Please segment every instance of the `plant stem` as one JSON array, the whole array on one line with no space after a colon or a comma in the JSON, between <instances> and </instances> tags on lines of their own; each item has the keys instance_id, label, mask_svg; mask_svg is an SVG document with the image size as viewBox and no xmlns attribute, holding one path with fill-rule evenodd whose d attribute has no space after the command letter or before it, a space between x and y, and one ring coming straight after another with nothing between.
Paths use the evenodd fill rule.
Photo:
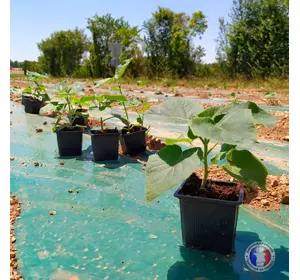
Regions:
<instances>
[{"instance_id":1,"label":"plant stem","mask_svg":"<svg viewBox=\"0 0 300 280\"><path fill-rule=\"evenodd\" d=\"M100 121L101 129L104 130L103 123L103 119L104 118L100 117Z\"/></svg>"},{"instance_id":2,"label":"plant stem","mask_svg":"<svg viewBox=\"0 0 300 280\"><path fill-rule=\"evenodd\" d=\"M125 103L123 100L122 102L124 109L127 121L129 122L127 123L130 123L127 111L125 104ZM123 96L122 89L121 91L121 87L122 86L118 85L119 91L122 96Z\"/></svg>"},{"instance_id":3,"label":"plant stem","mask_svg":"<svg viewBox=\"0 0 300 280\"><path fill-rule=\"evenodd\" d=\"M204 172L204 175L200 188L204 188L206 184L208 175L208 146L209 140L205 139L204 138L203 143L204 147L203 156Z\"/></svg>"},{"instance_id":4,"label":"plant stem","mask_svg":"<svg viewBox=\"0 0 300 280\"><path fill-rule=\"evenodd\" d=\"M104 130L104 122L110 119L114 118L114 116L110 117L109 117L105 119L101 118L103 117L100 118L101 126L102 130Z\"/></svg>"}]
</instances>

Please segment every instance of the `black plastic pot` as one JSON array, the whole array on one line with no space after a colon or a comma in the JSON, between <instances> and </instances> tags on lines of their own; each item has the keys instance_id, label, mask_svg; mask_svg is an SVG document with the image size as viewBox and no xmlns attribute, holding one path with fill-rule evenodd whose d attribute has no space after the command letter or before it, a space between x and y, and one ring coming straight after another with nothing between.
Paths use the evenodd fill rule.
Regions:
<instances>
[{"instance_id":1,"label":"black plastic pot","mask_svg":"<svg viewBox=\"0 0 300 280\"><path fill-rule=\"evenodd\" d=\"M75 129L71 130L64 129L56 132L57 136L57 140L59 152L60 156L77 156L81 155L82 151L82 137L83 131L79 129Z\"/></svg>"},{"instance_id":2,"label":"black plastic pot","mask_svg":"<svg viewBox=\"0 0 300 280\"><path fill-rule=\"evenodd\" d=\"M39 114L40 108L42 107L43 103L41 101L33 99L22 97L22 103L25 107L25 111L26 113L35 114Z\"/></svg>"},{"instance_id":3,"label":"black plastic pot","mask_svg":"<svg viewBox=\"0 0 300 280\"><path fill-rule=\"evenodd\" d=\"M120 132L117 130L114 131L116 132L99 133L95 130L91 130L91 139L94 158L95 161L103 161L118 160L118 152L119 140Z\"/></svg>"},{"instance_id":4,"label":"black plastic pot","mask_svg":"<svg viewBox=\"0 0 300 280\"><path fill-rule=\"evenodd\" d=\"M130 156L134 156L145 151L146 149L146 139L145 134L147 130L147 128L143 127L138 131L132 132L127 134L126 132L128 132L127 127L124 127L121 131L120 140L121 146L124 154L129 154Z\"/></svg>"},{"instance_id":5,"label":"black plastic pot","mask_svg":"<svg viewBox=\"0 0 300 280\"><path fill-rule=\"evenodd\" d=\"M243 188L240 189L239 198L237 201L231 201L186 195L182 195L181 192L186 180L174 194L180 201L181 224L183 245L189 248L193 248L201 250L207 250L223 254L230 254L234 248L234 241L236 233L236 228L238 217L239 206L242 202L243 196ZM219 185L231 187L236 185L236 183L231 182L211 181Z\"/></svg>"}]
</instances>

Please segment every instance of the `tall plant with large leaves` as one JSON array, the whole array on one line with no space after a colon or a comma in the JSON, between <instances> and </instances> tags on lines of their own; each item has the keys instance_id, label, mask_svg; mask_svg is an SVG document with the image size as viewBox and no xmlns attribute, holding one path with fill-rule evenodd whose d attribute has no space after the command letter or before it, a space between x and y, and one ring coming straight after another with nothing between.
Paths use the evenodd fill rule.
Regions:
<instances>
[{"instance_id":1,"label":"tall plant with large leaves","mask_svg":"<svg viewBox=\"0 0 300 280\"><path fill-rule=\"evenodd\" d=\"M260 108L254 102L234 102L225 107L215 106L204 110L201 105L190 100L177 100L169 100L157 106L154 106L147 112L154 117L159 117L164 123L177 124L187 124L188 127L186 136L178 139L166 139L167 146L155 155L150 156L146 169L146 200L149 202L162 193L167 191L188 178L195 169L199 167L201 162L204 166L204 174L200 188L205 188L207 184L209 160L213 152L220 143L220 150L210 161L216 165L221 159L224 162L222 166L225 171L233 177L248 184L253 183L265 190L267 170L263 163L249 151L242 146L257 142L256 137L256 124L263 125L267 127L271 127L276 123L277 119ZM192 144L196 140L200 140L201 145L184 150L177 143L184 143Z\"/></svg>"}]
</instances>

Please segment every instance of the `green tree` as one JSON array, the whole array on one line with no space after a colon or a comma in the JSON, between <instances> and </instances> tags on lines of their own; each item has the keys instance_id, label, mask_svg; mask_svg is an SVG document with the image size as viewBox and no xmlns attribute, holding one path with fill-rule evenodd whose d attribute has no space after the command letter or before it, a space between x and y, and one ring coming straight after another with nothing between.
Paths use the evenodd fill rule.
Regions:
<instances>
[{"instance_id":1,"label":"green tree","mask_svg":"<svg viewBox=\"0 0 300 280\"><path fill-rule=\"evenodd\" d=\"M80 64L83 53L87 50L88 46L88 41L84 31L77 28L76 27L73 31L71 30L55 32L48 38L38 43L38 47L43 54L39 57L39 62L40 62L45 72L49 73L54 76L62 76L67 75L71 76L76 69L80 67Z\"/></svg>"},{"instance_id":2,"label":"green tree","mask_svg":"<svg viewBox=\"0 0 300 280\"><path fill-rule=\"evenodd\" d=\"M144 22L145 35L144 40L147 57L147 64L150 74L155 75L169 74L182 76L195 73L195 62L200 61L204 54L204 49L199 46L197 47L193 46L192 38L198 36L200 39L207 27L207 22L204 14L200 11L196 12L189 16L184 13L176 13L168 8L158 7L157 11L153 13L151 18Z\"/></svg>"},{"instance_id":3,"label":"green tree","mask_svg":"<svg viewBox=\"0 0 300 280\"><path fill-rule=\"evenodd\" d=\"M220 30L218 39L217 58L219 62L226 63L229 73L234 76L241 74L247 77L259 77L282 76L288 75L289 51L289 14L288 1L280 0L234 0L233 5L232 12L230 16L231 21L227 26L221 18L220 21Z\"/></svg>"},{"instance_id":4,"label":"green tree","mask_svg":"<svg viewBox=\"0 0 300 280\"><path fill-rule=\"evenodd\" d=\"M109 44L114 43L121 43L123 46L122 51L119 58L121 62L131 57L140 56L140 50L138 46L140 40L138 26L131 26L123 17L114 19L109 13L103 16L96 15L88 19L88 24L87 28L92 32L92 43L90 49L90 58L94 77L105 77L113 73L113 70L111 66L111 62L112 56ZM129 67L129 71L138 66L134 63L140 63L138 59Z\"/></svg>"}]
</instances>

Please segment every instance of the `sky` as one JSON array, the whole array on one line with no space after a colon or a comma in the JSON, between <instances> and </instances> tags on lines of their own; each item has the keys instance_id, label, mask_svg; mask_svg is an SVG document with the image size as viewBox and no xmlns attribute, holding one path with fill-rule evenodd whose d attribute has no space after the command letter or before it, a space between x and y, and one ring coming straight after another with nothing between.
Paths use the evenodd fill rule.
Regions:
<instances>
[{"instance_id":1,"label":"sky","mask_svg":"<svg viewBox=\"0 0 300 280\"><path fill-rule=\"evenodd\" d=\"M36 43L50 36L52 32L63 30L73 29L78 26L81 29L86 29L87 23L87 18L91 17L96 14L101 15L109 13L114 17L123 17L132 25L137 25L141 27L144 21L149 19L158 6L167 7L176 12L184 12L189 15L196 11L201 10L207 18L208 23L208 27L200 40L194 40L196 45L200 44L205 50L206 54L203 60L207 63L215 62L215 40L218 35L219 26L218 19L220 17L228 18L232 4L232 0L149 0L145 1L137 0L107 0L103 1L99 0L50 0L46 1L36 0L10 0L10 57L12 61L36 60L40 54ZM85 32L90 38L90 33L87 29Z\"/></svg>"}]
</instances>

